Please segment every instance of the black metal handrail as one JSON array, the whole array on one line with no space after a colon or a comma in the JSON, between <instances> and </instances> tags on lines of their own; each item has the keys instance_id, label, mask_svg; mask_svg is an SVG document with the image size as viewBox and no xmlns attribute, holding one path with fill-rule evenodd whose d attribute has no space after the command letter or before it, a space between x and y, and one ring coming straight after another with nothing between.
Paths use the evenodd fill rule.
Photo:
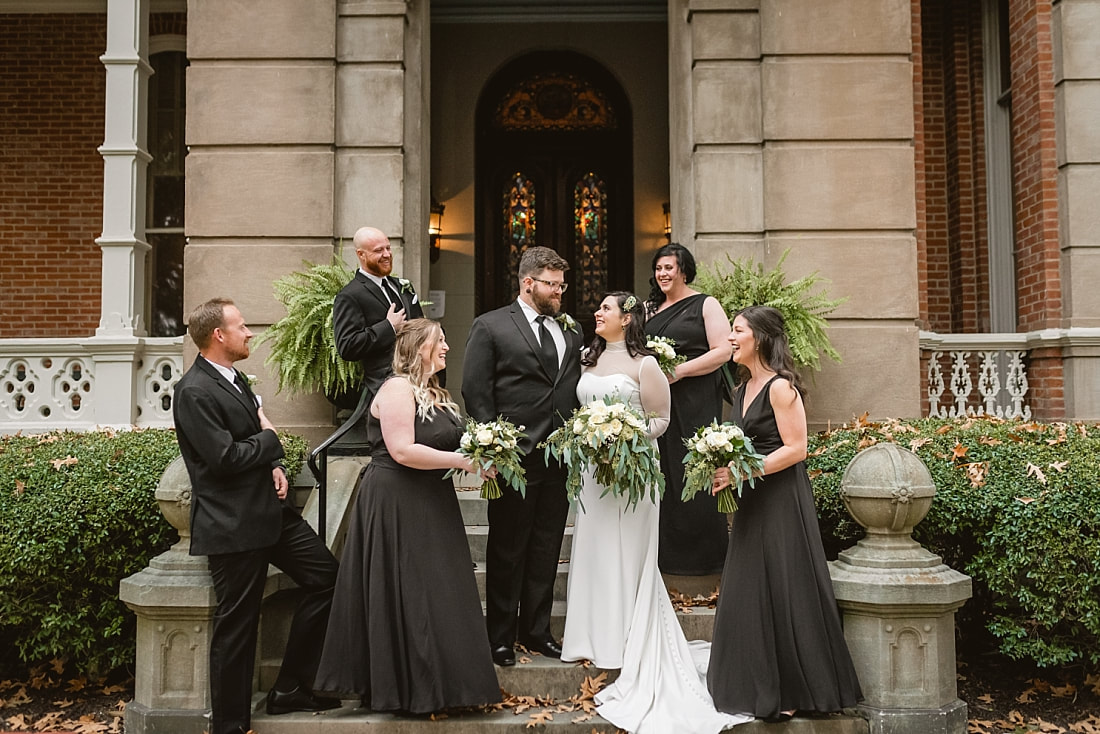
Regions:
<instances>
[{"instance_id":1,"label":"black metal handrail","mask_svg":"<svg viewBox=\"0 0 1100 734\"><path fill-rule=\"evenodd\" d=\"M317 483L318 493L318 511L317 532L323 541L327 543L326 532L327 510L327 481L328 451L331 446L350 431L363 417L366 413L370 402L370 392L364 388L357 405L350 417L310 453L307 464Z\"/></svg>"}]
</instances>

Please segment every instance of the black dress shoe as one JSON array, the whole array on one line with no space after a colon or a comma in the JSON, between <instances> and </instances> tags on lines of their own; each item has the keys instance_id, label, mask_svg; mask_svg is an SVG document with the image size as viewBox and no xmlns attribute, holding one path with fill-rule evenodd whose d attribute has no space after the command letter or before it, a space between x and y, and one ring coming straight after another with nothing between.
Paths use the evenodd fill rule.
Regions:
<instances>
[{"instance_id":1,"label":"black dress shoe","mask_svg":"<svg viewBox=\"0 0 1100 734\"><path fill-rule=\"evenodd\" d=\"M764 718L765 723L781 723L789 721L793 718L793 712L780 712Z\"/></svg>"},{"instance_id":2,"label":"black dress shoe","mask_svg":"<svg viewBox=\"0 0 1100 734\"><path fill-rule=\"evenodd\" d=\"M559 643L558 643L551 638L543 641L528 641L520 643L530 651L534 653L539 653L549 658L561 659L562 649Z\"/></svg>"},{"instance_id":3,"label":"black dress shoe","mask_svg":"<svg viewBox=\"0 0 1100 734\"><path fill-rule=\"evenodd\" d=\"M314 712L338 708L342 705L339 699L321 696L305 690L300 686L289 692L281 692L272 687L267 697L266 710L269 715L279 715L294 712Z\"/></svg>"},{"instance_id":4,"label":"black dress shoe","mask_svg":"<svg viewBox=\"0 0 1100 734\"><path fill-rule=\"evenodd\" d=\"M516 661L514 649L510 646L498 646L492 648L491 655L494 663L499 666L506 667L515 665Z\"/></svg>"}]
</instances>

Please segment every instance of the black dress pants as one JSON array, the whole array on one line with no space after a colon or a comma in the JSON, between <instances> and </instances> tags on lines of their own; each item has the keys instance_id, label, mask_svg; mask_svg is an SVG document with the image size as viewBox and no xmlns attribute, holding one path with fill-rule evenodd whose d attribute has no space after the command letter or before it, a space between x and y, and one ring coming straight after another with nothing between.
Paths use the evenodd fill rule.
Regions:
<instances>
[{"instance_id":1,"label":"black dress pants","mask_svg":"<svg viewBox=\"0 0 1100 734\"><path fill-rule=\"evenodd\" d=\"M488 510L489 530L486 555L486 619L489 642L492 647L511 646L518 638L520 642L551 640L550 624L554 586L569 506L565 491L565 471L556 465L547 468L540 450L524 458L527 483L525 499L509 487L502 487L502 496L489 502Z\"/></svg>"},{"instance_id":2,"label":"black dress pants","mask_svg":"<svg viewBox=\"0 0 1100 734\"><path fill-rule=\"evenodd\" d=\"M210 555L208 559L217 601L213 619L209 660L212 712L210 734L224 734L250 730L252 688L259 619L269 563L281 569L302 589L303 594L294 615L279 677L293 680L311 691L321 652L338 567L336 560L312 528L293 510L284 507L281 534L275 545L252 551Z\"/></svg>"}]
</instances>

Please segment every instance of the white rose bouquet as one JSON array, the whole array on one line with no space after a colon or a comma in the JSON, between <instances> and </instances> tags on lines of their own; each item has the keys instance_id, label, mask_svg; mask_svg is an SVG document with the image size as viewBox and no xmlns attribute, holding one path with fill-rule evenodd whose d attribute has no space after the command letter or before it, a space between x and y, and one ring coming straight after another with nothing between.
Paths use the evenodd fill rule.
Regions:
<instances>
[{"instance_id":1,"label":"white rose bouquet","mask_svg":"<svg viewBox=\"0 0 1100 734\"><path fill-rule=\"evenodd\" d=\"M486 479L482 485L481 497L489 500L501 497L500 478L517 490L521 496L525 496L526 485L525 474L517 447L520 438L524 437L523 426L518 427L509 421L499 417L494 421L479 423L470 419L460 440L459 453L468 458L483 471L496 466L498 476ZM461 470L451 469L445 475L446 479Z\"/></svg>"},{"instance_id":2,"label":"white rose bouquet","mask_svg":"<svg viewBox=\"0 0 1100 734\"><path fill-rule=\"evenodd\" d=\"M715 420L710 425L699 428L694 435L684 439L688 452L684 459L685 475L682 500L687 502L699 491L710 491L714 473L719 467L728 466L735 481L737 496L741 497L743 484L747 482L751 488L755 482L754 472L763 470L764 457L755 451L751 439L737 426L728 422L719 425ZM732 484L718 493L718 512L731 513L737 510Z\"/></svg>"},{"instance_id":3,"label":"white rose bouquet","mask_svg":"<svg viewBox=\"0 0 1100 734\"><path fill-rule=\"evenodd\" d=\"M676 341L667 337L659 336L648 336L646 344L647 348L654 352L661 370L666 374L671 376L675 374L675 368L686 361L686 357L675 352Z\"/></svg>"},{"instance_id":4,"label":"white rose bouquet","mask_svg":"<svg viewBox=\"0 0 1100 734\"><path fill-rule=\"evenodd\" d=\"M627 498L631 508L646 496L656 504L664 494L664 478L660 471L659 457L656 446L647 436L645 419L629 406L608 396L601 400L591 402L576 409L564 425L553 432L538 446L545 449L545 457L548 465L551 457L567 468L567 494L571 500L579 500L583 482L581 473L585 468L593 469L596 481L604 487L604 492Z\"/></svg>"}]
</instances>

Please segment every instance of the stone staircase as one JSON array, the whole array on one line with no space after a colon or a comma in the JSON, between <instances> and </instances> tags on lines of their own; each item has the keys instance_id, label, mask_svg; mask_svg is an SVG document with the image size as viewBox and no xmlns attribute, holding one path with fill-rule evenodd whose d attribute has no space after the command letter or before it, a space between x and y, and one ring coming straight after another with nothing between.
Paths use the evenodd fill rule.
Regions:
<instances>
[{"instance_id":1,"label":"stone staircase","mask_svg":"<svg viewBox=\"0 0 1100 734\"><path fill-rule=\"evenodd\" d=\"M370 713L357 707L358 701L347 701L342 709L316 714L292 714L270 717L263 710L263 693L256 695L253 728L256 734L417 734L428 732L447 734L529 732L533 729L568 727L579 734L612 733L620 730L597 716L585 715L583 711L560 711L557 706L580 694L585 679L606 672L609 683L618 673L548 659L540 655L525 655L517 649L517 666L497 669L501 689L515 696L530 696L549 703L530 708L517 715L511 708L489 713L469 713L437 719ZM766 732L787 732L791 734L867 734L868 723L860 717L838 715L818 718L798 718L779 726L757 721L735 728L740 734L762 734ZM457 493L465 522L479 590L484 600L485 571L484 566L487 534L487 504L475 489L459 487ZM566 592L572 536L572 511L562 547L552 620L552 633L560 639L564 626ZM701 606L677 614L688 639L711 639L714 611ZM708 595L718 586L717 575L704 577L666 577L666 585L690 596ZM277 659L265 657L260 668L277 666ZM540 723L534 723L533 714L541 714Z\"/></svg>"}]
</instances>

